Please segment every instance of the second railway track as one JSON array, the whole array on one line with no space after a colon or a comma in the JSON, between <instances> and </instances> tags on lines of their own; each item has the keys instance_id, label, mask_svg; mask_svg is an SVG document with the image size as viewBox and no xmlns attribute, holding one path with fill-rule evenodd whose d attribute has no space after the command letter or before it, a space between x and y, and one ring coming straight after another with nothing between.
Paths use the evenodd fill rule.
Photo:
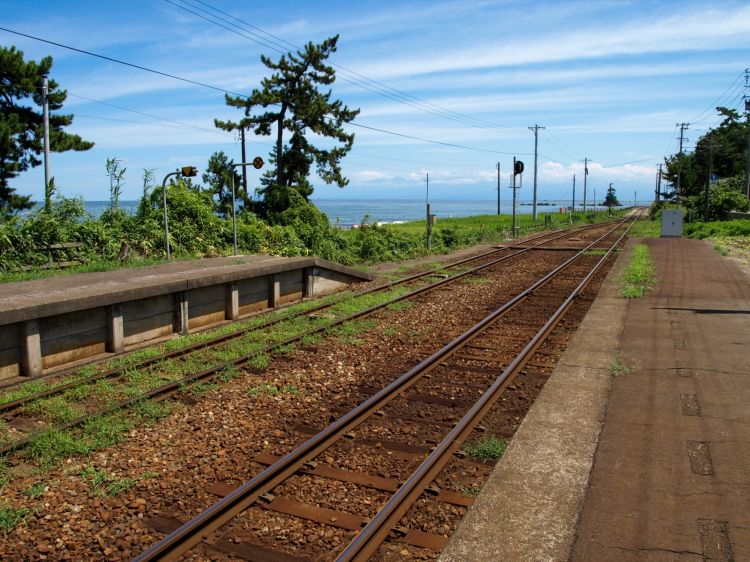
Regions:
<instances>
[{"instance_id":1,"label":"second railway track","mask_svg":"<svg viewBox=\"0 0 750 562\"><path fill-rule=\"evenodd\" d=\"M413 505L418 500L431 511L430 519L445 520L448 530L451 512L458 517L471 502L471 496L451 488L456 476L468 471L460 467L434 484L446 464L471 462L453 455L469 436L477 432L480 419L490 414L500 395L523 370L528 377L518 383L535 385L534 380L548 372L550 355L555 356L555 345L547 339L626 234L622 224L617 226L543 274L468 330L435 352L425 351L426 358L391 382L387 374L374 373L347 401L360 404L347 411L345 402L337 406L344 414L322 430L315 429L314 415L300 421L292 431L313 436L283 455L258 454L250 459L259 468L257 475L238 487L220 481L208 492L225 497L185 524L179 515L160 514L149 519L153 528L168 535L137 558L141 560L171 560L190 552L189 556L202 558L201 549L251 560L360 560L389 557L393 551L382 547L384 540L428 558L443 547L446 533L422 530L424 518ZM287 533L281 538L268 536L266 523L280 518L299 533ZM344 494L344 502L331 501L332 489ZM591 251L607 240L607 253Z\"/></svg>"},{"instance_id":2,"label":"second railway track","mask_svg":"<svg viewBox=\"0 0 750 562\"><path fill-rule=\"evenodd\" d=\"M80 425L98 416L109 414L149 399L161 400L180 390L187 384L211 379L259 356L323 333L351 321L371 315L398 301L410 298L416 298L466 277L527 256L532 249L584 243L589 238L608 226L600 224L541 234L524 241L522 248L512 246L493 250L452 263L440 268L413 275L342 297L334 297L319 304L308 305L299 311L279 314L267 320L259 318L248 327L215 337L205 337L193 344L137 362L127 362L121 367L106 369L87 376L50 384L40 392L27 393L16 399L0 404L0 411L12 435L0 439L0 453L7 453L26 446L37 436L49 430L63 430ZM67 401L62 417L45 419L45 406L64 396ZM351 314L346 304L376 294L381 295L380 302ZM311 318L310 327L295 335L284 334L284 325L303 317ZM98 386L108 391L104 406L98 398L92 399L91 391ZM272 338L263 337L275 326L280 326L280 336ZM435 281L435 274L449 271L454 268L458 272ZM170 361L179 365L170 365L171 373L164 366ZM134 391L143 380L147 381L146 386ZM336 314L322 315L326 311L336 311Z\"/></svg>"}]
</instances>

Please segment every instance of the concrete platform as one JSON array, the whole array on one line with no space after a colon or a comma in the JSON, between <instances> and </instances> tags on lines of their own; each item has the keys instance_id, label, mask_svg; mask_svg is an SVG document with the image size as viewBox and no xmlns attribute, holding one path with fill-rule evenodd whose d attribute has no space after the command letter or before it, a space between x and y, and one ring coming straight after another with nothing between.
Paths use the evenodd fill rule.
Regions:
<instances>
[{"instance_id":1,"label":"concrete platform","mask_svg":"<svg viewBox=\"0 0 750 562\"><path fill-rule=\"evenodd\" d=\"M338 289L353 282L373 280L374 275L314 257L239 256L174 262L156 266L60 276L28 282L0 284L0 380L21 376L37 376L47 370L106 353L119 353L153 340L237 319L262 310Z\"/></svg>"},{"instance_id":2,"label":"concrete platform","mask_svg":"<svg viewBox=\"0 0 750 562\"><path fill-rule=\"evenodd\" d=\"M573 340L483 490L442 554L442 561L670 561L684 560L729 562L750 559L750 373L746 354L750 341L750 277L729 259L720 257L707 242L678 239L648 240L661 282L644 298L628 301L617 296L617 282L630 252L623 252Z\"/></svg>"}]
</instances>

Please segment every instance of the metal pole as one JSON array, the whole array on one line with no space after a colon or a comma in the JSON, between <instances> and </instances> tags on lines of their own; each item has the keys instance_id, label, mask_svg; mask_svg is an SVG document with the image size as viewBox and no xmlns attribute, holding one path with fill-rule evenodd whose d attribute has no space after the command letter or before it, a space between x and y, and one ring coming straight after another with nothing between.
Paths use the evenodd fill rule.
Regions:
<instances>
[{"instance_id":1,"label":"metal pole","mask_svg":"<svg viewBox=\"0 0 750 562\"><path fill-rule=\"evenodd\" d=\"M593 205L594 211L597 211L597 201L596 192L596 188L594 188L593 193L594 200Z\"/></svg>"},{"instance_id":2,"label":"metal pole","mask_svg":"<svg viewBox=\"0 0 750 562\"><path fill-rule=\"evenodd\" d=\"M532 127L528 127L529 129L534 131L535 142L534 143L534 168L533 191L533 197L532 220L535 221L537 220L537 171L538 149L538 129L545 129L545 127L540 127L539 125L535 125Z\"/></svg>"},{"instance_id":3,"label":"metal pole","mask_svg":"<svg viewBox=\"0 0 750 562\"><path fill-rule=\"evenodd\" d=\"M576 180L576 176L574 173L573 178L573 184L572 205L571 216L572 218L572 213L575 212L575 200Z\"/></svg>"},{"instance_id":4,"label":"metal pole","mask_svg":"<svg viewBox=\"0 0 750 562\"><path fill-rule=\"evenodd\" d=\"M244 126L240 128L241 136L241 150L242 162L245 163L246 161L246 147L245 130ZM247 173L245 165L242 168L242 182L245 198L249 197L248 196ZM235 246L235 255L237 255L236 248L236 243Z\"/></svg>"},{"instance_id":5,"label":"metal pole","mask_svg":"<svg viewBox=\"0 0 750 562\"><path fill-rule=\"evenodd\" d=\"M584 175L583 198L583 212L585 216L587 204L586 198L587 200L587 177L588 173L587 164L587 158L584 159Z\"/></svg>"},{"instance_id":6,"label":"metal pole","mask_svg":"<svg viewBox=\"0 0 750 562\"><path fill-rule=\"evenodd\" d=\"M231 177L232 199L232 212L233 234L233 241L234 255L237 256L238 254L237 233L236 210L235 184L234 177L234 166L232 166L230 172ZM245 166L242 166L243 172L244 175L245 170Z\"/></svg>"},{"instance_id":7,"label":"metal pole","mask_svg":"<svg viewBox=\"0 0 750 562\"><path fill-rule=\"evenodd\" d=\"M50 189L51 170L50 151L49 118L48 85L48 79L45 75L42 79L43 113L44 154L44 164L45 208L49 208L51 196Z\"/></svg>"},{"instance_id":8,"label":"metal pole","mask_svg":"<svg viewBox=\"0 0 750 562\"><path fill-rule=\"evenodd\" d=\"M634 191L634 207L638 206L637 205L637 191Z\"/></svg>"},{"instance_id":9,"label":"metal pole","mask_svg":"<svg viewBox=\"0 0 750 562\"><path fill-rule=\"evenodd\" d=\"M175 175L177 175L181 172L179 171L168 173L164 178L162 187L163 189L163 208L164 218L165 240L165 244L167 257L167 261L171 259L169 239L169 233L168 220L167 207L166 184L168 178Z\"/></svg>"},{"instance_id":10,"label":"metal pole","mask_svg":"<svg viewBox=\"0 0 750 562\"><path fill-rule=\"evenodd\" d=\"M501 171L500 170L500 164L498 161L497 166L497 215L501 215L501 196L500 175Z\"/></svg>"},{"instance_id":11,"label":"metal pole","mask_svg":"<svg viewBox=\"0 0 750 562\"><path fill-rule=\"evenodd\" d=\"M512 232L514 239L516 236L516 159L514 156L513 160L512 177L513 178L512 183Z\"/></svg>"},{"instance_id":12,"label":"metal pole","mask_svg":"<svg viewBox=\"0 0 750 562\"><path fill-rule=\"evenodd\" d=\"M428 252L431 248L431 232L430 217L431 207L429 201L429 173L426 173L426 240Z\"/></svg>"},{"instance_id":13,"label":"metal pole","mask_svg":"<svg viewBox=\"0 0 750 562\"><path fill-rule=\"evenodd\" d=\"M713 156L713 141L709 141L709 169L707 181L704 192L704 222L708 222L709 214L709 198L711 178L712 174Z\"/></svg>"}]
</instances>

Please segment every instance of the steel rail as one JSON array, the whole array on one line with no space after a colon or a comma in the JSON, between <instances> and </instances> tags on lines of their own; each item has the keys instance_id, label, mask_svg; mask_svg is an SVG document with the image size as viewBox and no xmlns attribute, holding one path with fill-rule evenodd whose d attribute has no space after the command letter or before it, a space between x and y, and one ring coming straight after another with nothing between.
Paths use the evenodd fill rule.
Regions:
<instances>
[{"instance_id":1,"label":"steel rail","mask_svg":"<svg viewBox=\"0 0 750 562\"><path fill-rule=\"evenodd\" d=\"M107 415L152 398L163 400L186 384L202 380L209 379L225 369L243 364L257 356L300 341L305 337L322 333L342 324L371 315L394 303L431 291L439 287L497 264L530 250L534 245L491 261L437 282L417 289L332 322L320 327L309 330L297 335L256 350L251 353L218 364L175 381L169 382L137 396L119 401L105 408L87 413L72 420L52 426L0 446L0 454L10 453L26 446L40 434L51 429L60 431L76 427L93 418ZM625 221L619 221L616 226L591 244L594 245ZM81 379L74 386L88 383L91 379ZM558 239L558 236L549 241L540 242L536 246ZM597 226L608 223L599 223Z\"/></svg>"},{"instance_id":2,"label":"steel rail","mask_svg":"<svg viewBox=\"0 0 750 562\"><path fill-rule=\"evenodd\" d=\"M516 375L523 367L557 324L568 309L586 287L627 234L634 223L633 220L626 230L602 257L520 352L508 365L479 399L428 456L388 501L337 557L335 562L348 562L368 560L377 550L393 529L439 473L451 459L453 454L481 421Z\"/></svg>"},{"instance_id":3,"label":"steel rail","mask_svg":"<svg viewBox=\"0 0 750 562\"><path fill-rule=\"evenodd\" d=\"M250 506L263 494L282 482L295 473L307 462L331 446L344 435L362 423L374 412L381 409L462 347L506 312L530 296L538 289L561 272L598 242L606 237L628 220L623 218L610 230L501 306L481 321L360 404L269 466L257 475L160 540L134 559L134 562L147 562L159 560L174 560L189 550L214 530L219 528Z\"/></svg>"},{"instance_id":4,"label":"steel rail","mask_svg":"<svg viewBox=\"0 0 750 562\"><path fill-rule=\"evenodd\" d=\"M66 383L11 401L0 403L0 414L12 411L33 401L62 393L66 390L103 379L115 378L127 370L145 368L166 360L175 358L241 337L250 332L262 330L287 320L307 315L324 310L342 302L368 294L374 294L421 278L428 277L438 272L514 248L510 246L491 250L436 268L402 278L371 288L354 292L334 301L322 303L298 312L278 316L257 324L226 334L215 337L124 366L111 369L90 376ZM561 231L548 232L529 238L524 242L530 242L556 234L553 238L534 245L534 249L557 240L572 232L591 229L608 223L604 222L593 225L586 225ZM500 261L504 261L523 252L515 252L502 257ZM41 379L35 378L20 385L28 384ZM493 261L489 265L500 263Z\"/></svg>"}]
</instances>

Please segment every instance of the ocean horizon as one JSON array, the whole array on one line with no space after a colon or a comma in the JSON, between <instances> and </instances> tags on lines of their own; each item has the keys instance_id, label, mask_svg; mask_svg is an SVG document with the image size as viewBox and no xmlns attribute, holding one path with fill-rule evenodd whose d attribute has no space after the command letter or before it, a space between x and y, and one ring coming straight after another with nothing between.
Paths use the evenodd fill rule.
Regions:
<instances>
[{"instance_id":1,"label":"ocean horizon","mask_svg":"<svg viewBox=\"0 0 750 562\"><path fill-rule=\"evenodd\" d=\"M387 223L423 220L426 214L426 205L424 199L318 199L310 199L328 218L331 224L347 227L361 223L366 220L370 223ZM435 199L431 201L431 212L440 219L497 214L497 201L492 199L482 200ZM538 202L537 214L559 213L561 208L567 209L571 201L553 200L543 200ZM92 217L97 218L111 205L109 201L84 200L85 209ZM135 200L122 200L118 207L127 213L134 214L137 210L139 201ZM519 201L515 211L519 214L532 214L532 201ZM501 202L501 214L512 214L512 205Z\"/></svg>"}]
</instances>

